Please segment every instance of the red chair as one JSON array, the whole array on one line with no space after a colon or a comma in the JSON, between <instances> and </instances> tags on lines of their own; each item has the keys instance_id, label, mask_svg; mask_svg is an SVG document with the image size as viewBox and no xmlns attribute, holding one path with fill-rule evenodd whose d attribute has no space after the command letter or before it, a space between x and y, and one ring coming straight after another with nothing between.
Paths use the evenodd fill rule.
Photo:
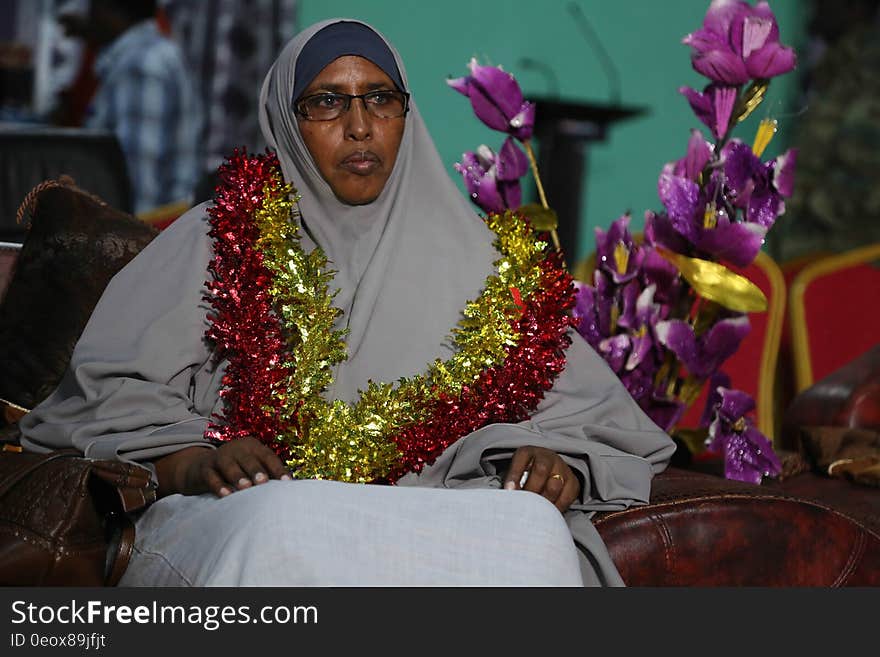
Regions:
<instances>
[{"instance_id":1,"label":"red chair","mask_svg":"<svg viewBox=\"0 0 880 657\"><path fill-rule=\"evenodd\" d=\"M759 252L754 261L744 269L728 265L731 270L746 277L761 289L768 301L767 311L749 314L751 329L734 354L722 364L721 369L730 376L731 386L749 394L756 402L756 427L775 444L781 418L777 410L777 365L785 313L786 289L782 271L773 258L764 252ZM680 421L678 427L693 428L698 426L708 395L707 384Z\"/></svg>"},{"instance_id":2,"label":"red chair","mask_svg":"<svg viewBox=\"0 0 880 657\"><path fill-rule=\"evenodd\" d=\"M806 266L794 277L789 296L793 357L797 392L801 392L858 357L880 342L880 242L842 253L826 256Z\"/></svg>"}]
</instances>

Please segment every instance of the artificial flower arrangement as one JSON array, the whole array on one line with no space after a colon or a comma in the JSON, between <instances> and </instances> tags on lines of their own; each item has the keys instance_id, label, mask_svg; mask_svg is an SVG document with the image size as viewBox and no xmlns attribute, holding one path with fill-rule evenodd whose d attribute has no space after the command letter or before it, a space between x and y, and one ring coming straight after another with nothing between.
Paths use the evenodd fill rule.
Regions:
<instances>
[{"instance_id":1,"label":"artificial flower arrangement","mask_svg":"<svg viewBox=\"0 0 880 657\"><path fill-rule=\"evenodd\" d=\"M751 328L747 313L766 310L766 297L752 282L727 268L726 263L745 268L758 255L767 232L785 209L784 199L792 194L796 151L790 150L767 163L760 158L776 130L776 120L762 120L752 146L732 136L733 129L761 104L772 78L792 70L797 62L793 49L780 44L777 20L766 1L753 5L741 0L712 0L701 28L682 39L691 48L692 67L711 81L701 92L684 86L680 89L698 119L708 128L712 140L692 129L685 156L664 166L657 185L663 211L646 211L643 240L635 240L628 227L630 217L624 214L605 231L596 228L596 262L590 283L576 282L577 298L572 320L579 333L602 356L640 406L661 427L670 433L707 383L711 387L700 425L708 429L705 450L723 455L725 477L757 483L781 472L781 464L768 439L755 427L751 415L756 405L749 395L733 387L721 368ZM468 76L447 81L452 88L468 97L476 116L489 127L509 135L497 152L483 145L456 164L472 201L489 215L514 209L531 220L536 229L549 231L558 250L554 216L545 197L530 141L537 107L526 100L515 78L500 67L482 66L472 59ZM523 206L520 180L531 167L541 203Z\"/></svg>"}]
</instances>

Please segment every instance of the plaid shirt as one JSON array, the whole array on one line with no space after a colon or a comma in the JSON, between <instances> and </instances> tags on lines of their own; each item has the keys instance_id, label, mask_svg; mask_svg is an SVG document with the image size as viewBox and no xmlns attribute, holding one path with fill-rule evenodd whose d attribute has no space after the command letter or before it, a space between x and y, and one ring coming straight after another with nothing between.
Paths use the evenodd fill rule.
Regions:
<instances>
[{"instance_id":1,"label":"plaid shirt","mask_svg":"<svg viewBox=\"0 0 880 657\"><path fill-rule=\"evenodd\" d=\"M89 109L85 127L110 130L117 135L124 153L132 186L134 213L140 213L164 204L190 200L200 172L198 146L201 127L201 108L179 49L173 42L161 35L153 19L134 25L103 50L96 59L95 70L100 84Z\"/></svg>"}]
</instances>

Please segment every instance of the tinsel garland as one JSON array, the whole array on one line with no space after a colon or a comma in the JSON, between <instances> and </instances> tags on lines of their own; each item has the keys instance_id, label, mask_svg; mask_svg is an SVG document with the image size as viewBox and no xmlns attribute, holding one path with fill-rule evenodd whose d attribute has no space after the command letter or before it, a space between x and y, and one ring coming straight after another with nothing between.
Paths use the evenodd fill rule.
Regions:
<instances>
[{"instance_id":1,"label":"tinsel garland","mask_svg":"<svg viewBox=\"0 0 880 657\"><path fill-rule=\"evenodd\" d=\"M527 221L511 213L489 216L486 223L496 233L496 274L489 276L480 297L464 306L462 322L451 330L456 352L449 360L429 363L425 374L393 383L369 383L354 405L321 396L331 382L331 368L346 358L344 332L332 329L340 311L333 307L328 287L333 275L320 248L306 254L301 247L295 217L295 191L284 182L275 154L252 157L237 153L219 169L220 183L210 215L215 254L211 263L208 300L213 307L207 336L215 345L217 357L228 361L221 392L225 412L209 425L207 437L224 441L252 434L285 458L297 477L392 483L408 472L421 470L457 439L491 422L516 422L528 418L564 367L574 292L571 278L561 265L559 255L534 233Z\"/></svg>"}]
</instances>

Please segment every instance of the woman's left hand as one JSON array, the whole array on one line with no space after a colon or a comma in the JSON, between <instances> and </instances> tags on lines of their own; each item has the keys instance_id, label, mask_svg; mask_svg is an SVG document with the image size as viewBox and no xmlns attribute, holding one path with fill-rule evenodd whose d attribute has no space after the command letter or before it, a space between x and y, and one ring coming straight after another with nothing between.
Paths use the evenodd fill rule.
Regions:
<instances>
[{"instance_id":1,"label":"woman's left hand","mask_svg":"<svg viewBox=\"0 0 880 657\"><path fill-rule=\"evenodd\" d=\"M554 504L561 512L565 512L580 494L581 486L579 479L571 469L557 453L545 448L534 446L524 446L517 449L511 460L511 464L505 479L504 488L513 490L520 489L538 493ZM524 485L520 486L520 482L525 472L529 472Z\"/></svg>"}]
</instances>

